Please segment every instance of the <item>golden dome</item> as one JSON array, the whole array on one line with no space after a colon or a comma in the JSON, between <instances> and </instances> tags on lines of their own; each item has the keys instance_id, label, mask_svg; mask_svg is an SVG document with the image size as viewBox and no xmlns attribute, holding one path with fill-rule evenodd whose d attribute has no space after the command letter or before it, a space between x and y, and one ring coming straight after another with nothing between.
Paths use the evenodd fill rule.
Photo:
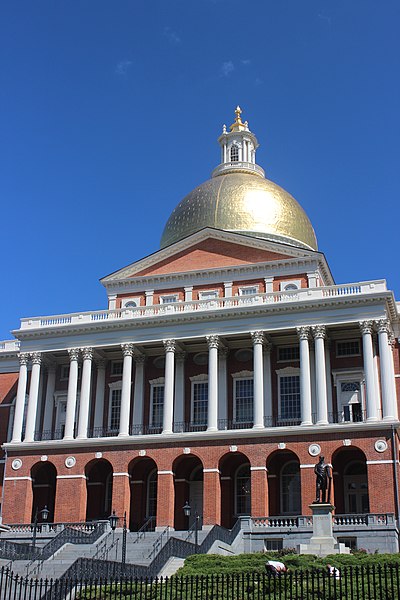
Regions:
<instances>
[{"instance_id":1,"label":"golden dome","mask_svg":"<svg viewBox=\"0 0 400 600\"><path fill-rule=\"evenodd\" d=\"M190 192L173 211L164 229L161 241L161 249L189 235L206 227L241 233L317 251L317 240L312 226L305 212L295 199L281 187L269 180L248 172L231 172L211 178Z\"/></svg>"}]
</instances>

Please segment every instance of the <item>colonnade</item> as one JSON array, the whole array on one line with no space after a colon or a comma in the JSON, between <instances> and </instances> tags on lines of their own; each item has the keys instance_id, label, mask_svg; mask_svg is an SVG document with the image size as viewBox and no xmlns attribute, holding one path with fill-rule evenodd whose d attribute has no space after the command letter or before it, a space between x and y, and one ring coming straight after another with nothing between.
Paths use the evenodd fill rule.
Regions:
<instances>
[{"instance_id":1,"label":"colonnade","mask_svg":"<svg viewBox=\"0 0 400 600\"><path fill-rule=\"evenodd\" d=\"M64 440L74 440L76 419L78 423L76 439L85 439L88 435L92 378L92 364L95 359L97 367L96 396L94 415L95 426L103 422L105 378L105 361L94 357L93 348L69 349L69 371ZM378 394L379 382L374 363L372 332L377 331L380 357L380 374L383 420L397 419L397 407L394 369L389 324L385 319L376 322L364 321L359 323L363 346L367 421L377 421L379 416ZM326 328L322 325L297 327L300 350L300 401L301 425L313 425L312 409L310 341L314 339L315 353L315 371L316 425L328 425L328 414ZM130 435L130 423L141 427L144 401L144 356L138 353L133 343L121 344L123 363L120 419L118 436L122 437ZM21 442L28 377L28 361L32 364L24 441L33 442L37 420L39 392L43 354L38 351L31 354L20 353L20 369L12 436L12 443ZM265 423L265 396L271 395L271 368L270 357L271 347L262 330L250 333L253 346L253 429L262 429ZM178 388L183 401L183 383L182 369L176 369L176 362L182 366L182 352L174 339L163 340L165 359L163 417L162 434L172 434L174 429L174 420L182 409L177 406L176 397ZM206 339L208 347L208 392L207 431L217 431L222 409L221 397L225 393L220 381L221 372L226 374L226 349L218 335L208 335ZM43 428L51 429L51 410L55 387L55 369L53 364L48 370ZM81 357L83 362L80 392L79 413L77 416L78 362ZM132 419L130 417L133 360L136 364Z\"/></svg>"}]
</instances>

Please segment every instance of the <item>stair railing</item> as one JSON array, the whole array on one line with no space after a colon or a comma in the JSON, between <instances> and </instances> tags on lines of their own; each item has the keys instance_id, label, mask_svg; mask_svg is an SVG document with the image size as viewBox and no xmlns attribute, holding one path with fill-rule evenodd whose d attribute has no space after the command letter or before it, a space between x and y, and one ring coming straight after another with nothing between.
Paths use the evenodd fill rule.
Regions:
<instances>
[{"instance_id":1,"label":"stair railing","mask_svg":"<svg viewBox=\"0 0 400 600\"><path fill-rule=\"evenodd\" d=\"M153 516L147 519L137 532L137 536L133 542L133 544L138 542L139 540L144 538L146 533L150 530L151 525L155 522L155 517Z\"/></svg>"},{"instance_id":2,"label":"stair railing","mask_svg":"<svg viewBox=\"0 0 400 600\"><path fill-rule=\"evenodd\" d=\"M169 537L169 531L170 529L168 525L161 533L159 537L157 538L153 544L152 549L150 553L147 558L150 560L150 559L154 558L157 554L162 548L164 544L168 541Z\"/></svg>"}]
</instances>

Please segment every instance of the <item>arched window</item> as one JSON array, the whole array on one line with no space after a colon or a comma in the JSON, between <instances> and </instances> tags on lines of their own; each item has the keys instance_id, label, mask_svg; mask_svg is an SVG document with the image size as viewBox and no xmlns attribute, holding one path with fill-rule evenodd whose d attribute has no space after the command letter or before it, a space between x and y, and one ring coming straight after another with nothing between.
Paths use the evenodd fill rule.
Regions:
<instances>
[{"instance_id":1,"label":"arched window","mask_svg":"<svg viewBox=\"0 0 400 600\"><path fill-rule=\"evenodd\" d=\"M157 469L155 469L148 475L147 486L147 503L146 516L147 518L156 516L157 508Z\"/></svg>"},{"instance_id":2,"label":"arched window","mask_svg":"<svg viewBox=\"0 0 400 600\"><path fill-rule=\"evenodd\" d=\"M299 288L294 284L289 284L285 286L284 290L287 291L292 290L296 290Z\"/></svg>"},{"instance_id":3,"label":"arched window","mask_svg":"<svg viewBox=\"0 0 400 600\"><path fill-rule=\"evenodd\" d=\"M235 144L234 143L231 147L230 152L230 158L231 162L238 162L239 160L239 149L237 145Z\"/></svg>"},{"instance_id":4,"label":"arched window","mask_svg":"<svg viewBox=\"0 0 400 600\"><path fill-rule=\"evenodd\" d=\"M282 514L291 515L301 514L301 494L300 471L299 465L297 461L289 461L282 467L280 480L281 494L281 510Z\"/></svg>"},{"instance_id":5,"label":"arched window","mask_svg":"<svg viewBox=\"0 0 400 600\"><path fill-rule=\"evenodd\" d=\"M238 516L247 516L251 514L251 478L249 465L243 465L238 468L235 477L235 514Z\"/></svg>"},{"instance_id":6,"label":"arched window","mask_svg":"<svg viewBox=\"0 0 400 600\"><path fill-rule=\"evenodd\" d=\"M369 497L367 471L366 464L361 461L351 461L346 467L344 471L343 484L344 482L345 506L346 513L352 514L369 513Z\"/></svg>"},{"instance_id":7,"label":"arched window","mask_svg":"<svg viewBox=\"0 0 400 600\"><path fill-rule=\"evenodd\" d=\"M125 308L130 307L137 307L137 303L134 301L130 301L125 304Z\"/></svg>"}]
</instances>

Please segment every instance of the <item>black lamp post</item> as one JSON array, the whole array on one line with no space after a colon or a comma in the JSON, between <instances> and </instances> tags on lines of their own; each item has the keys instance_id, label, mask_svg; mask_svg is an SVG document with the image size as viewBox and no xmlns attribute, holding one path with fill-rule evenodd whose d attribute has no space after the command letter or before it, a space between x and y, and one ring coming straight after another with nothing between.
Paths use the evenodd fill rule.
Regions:
<instances>
[{"instance_id":1,"label":"black lamp post","mask_svg":"<svg viewBox=\"0 0 400 600\"><path fill-rule=\"evenodd\" d=\"M50 511L48 509L46 504L45 506L40 512L36 506L35 516L34 519L33 528L32 547L35 548L36 544L37 530L39 511L41 516L42 520L42 521L47 522L49 515Z\"/></svg>"},{"instance_id":2,"label":"black lamp post","mask_svg":"<svg viewBox=\"0 0 400 600\"><path fill-rule=\"evenodd\" d=\"M113 510L111 515L108 518L112 532L112 543L114 544L115 531L117 524L118 520L118 516L116 515L115 510Z\"/></svg>"},{"instance_id":3,"label":"black lamp post","mask_svg":"<svg viewBox=\"0 0 400 600\"><path fill-rule=\"evenodd\" d=\"M124 513L123 522L122 548L122 564L124 568L126 561L127 537L127 535L126 510ZM114 509L109 518L110 526L113 532L113 544L114 540L115 531L119 518L116 514Z\"/></svg>"},{"instance_id":4,"label":"black lamp post","mask_svg":"<svg viewBox=\"0 0 400 600\"><path fill-rule=\"evenodd\" d=\"M194 522L195 528L195 552L197 555L198 551L198 538L199 520L200 518L196 510L195 512L195 524ZM188 502L187 500L183 508L184 515L189 518L191 515L191 507Z\"/></svg>"}]
</instances>

